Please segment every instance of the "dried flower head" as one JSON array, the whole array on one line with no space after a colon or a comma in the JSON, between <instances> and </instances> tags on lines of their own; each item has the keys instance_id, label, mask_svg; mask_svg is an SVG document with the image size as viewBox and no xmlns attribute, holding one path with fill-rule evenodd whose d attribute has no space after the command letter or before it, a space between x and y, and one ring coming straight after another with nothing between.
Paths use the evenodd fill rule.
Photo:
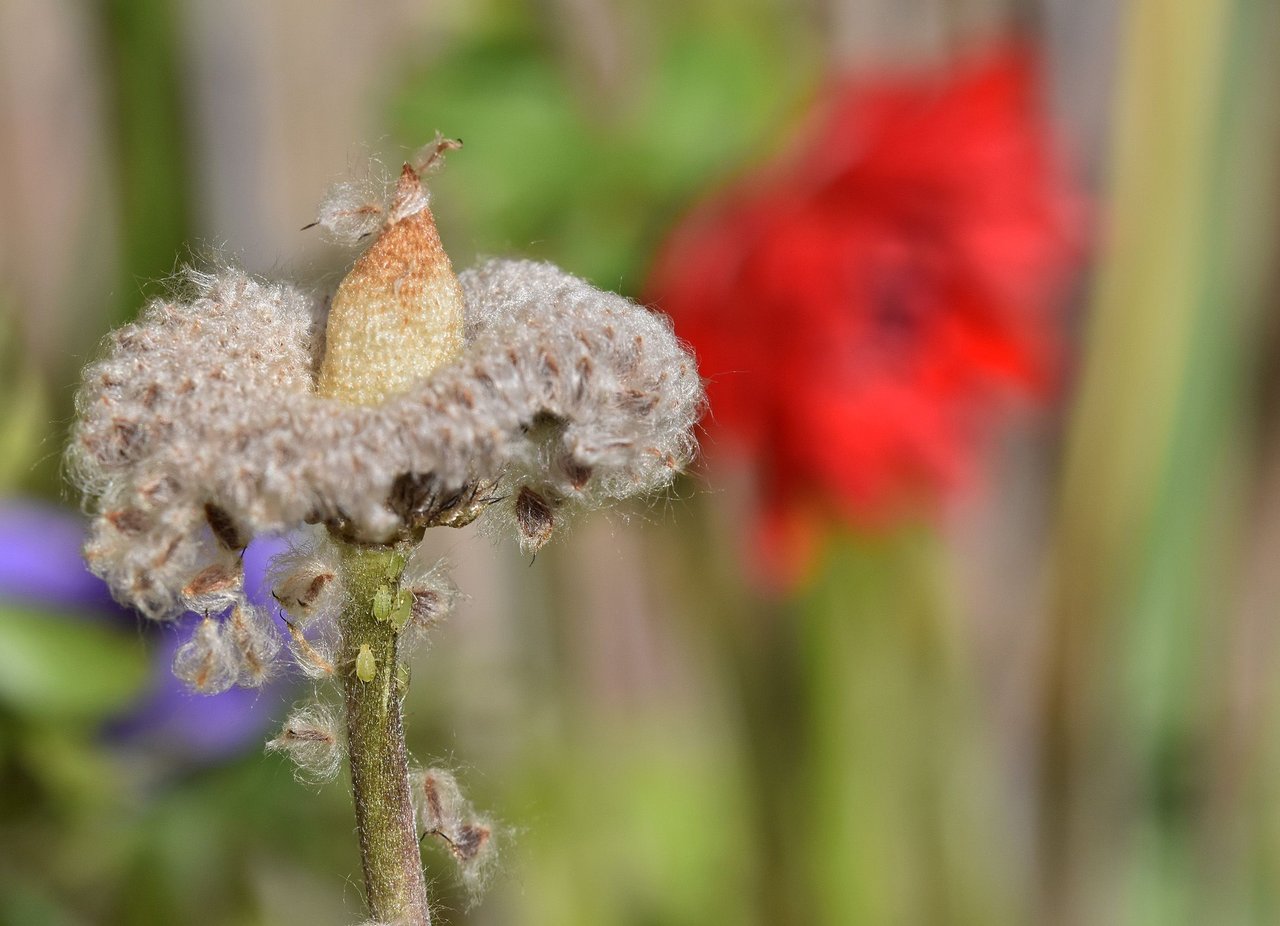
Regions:
<instances>
[{"instance_id":1,"label":"dried flower head","mask_svg":"<svg viewBox=\"0 0 1280 926\"><path fill-rule=\"evenodd\" d=\"M262 282L234 269L188 274L189 292L151 303L138 320L109 336L104 357L86 368L68 464L95 517L85 556L118 597L154 618L171 618L194 604L231 600L236 592L237 553L255 535L321 522L335 535L360 544L414 541L425 526L465 524L483 514L502 512L528 550L540 548L562 522L563 508L594 505L660 488L691 458L703 392L693 360L664 317L543 263L492 260L455 278L440 244L421 177L450 145L440 139L417 168L407 164L387 207L366 212L377 234L332 298L326 319L321 296L289 284ZM320 571L274 586L295 623L324 596ZM365 206L339 206L331 196L319 220L336 231Z\"/></svg>"},{"instance_id":2,"label":"dried flower head","mask_svg":"<svg viewBox=\"0 0 1280 926\"><path fill-rule=\"evenodd\" d=\"M372 238L329 300L287 284L267 284L234 270L189 275L190 293L151 304L138 321L110 335L104 358L86 368L68 464L95 515L85 557L117 597L156 619L195 607L206 612L194 635L176 654L174 671L195 689L208 692L264 683L284 642L271 617L243 598L242 551L256 534L290 531L301 540L275 564L269 581L299 668L313 678L335 677L342 683L349 763L369 911L377 922L429 922L411 795L417 795L426 832L446 844L474 896L495 856L494 826L472 812L449 773L431 768L411 783L399 702L410 677L404 656L450 611L458 595L441 564L425 565L418 544L426 527L463 525L496 511L532 551L549 541L569 507L594 505L664 486L691 456L703 389L693 361L665 318L544 264L495 260L456 278L437 232L422 179L456 143L440 138L405 167L390 197L339 187L322 205L317 223L346 238ZM331 712L317 705L296 709L267 749L294 757L301 777L320 781L336 773L342 750Z\"/></svg>"}]
</instances>

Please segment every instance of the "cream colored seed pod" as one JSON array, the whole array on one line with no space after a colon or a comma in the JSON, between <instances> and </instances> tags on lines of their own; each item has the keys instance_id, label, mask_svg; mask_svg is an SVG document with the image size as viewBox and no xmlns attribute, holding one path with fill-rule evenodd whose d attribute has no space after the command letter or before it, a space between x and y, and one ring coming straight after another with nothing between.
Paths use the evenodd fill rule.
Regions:
<instances>
[{"instance_id":1,"label":"cream colored seed pod","mask_svg":"<svg viewBox=\"0 0 1280 926\"><path fill-rule=\"evenodd\" d=\"M444 252L418 171L408 164L404 165L387 223L370 248L358 259L335 293L327 322L325 351L319 374L317 393L355 405L373 405L401 392L460 356L463 348L464 303L460 285Z\"/></svg>"}]
</instances>

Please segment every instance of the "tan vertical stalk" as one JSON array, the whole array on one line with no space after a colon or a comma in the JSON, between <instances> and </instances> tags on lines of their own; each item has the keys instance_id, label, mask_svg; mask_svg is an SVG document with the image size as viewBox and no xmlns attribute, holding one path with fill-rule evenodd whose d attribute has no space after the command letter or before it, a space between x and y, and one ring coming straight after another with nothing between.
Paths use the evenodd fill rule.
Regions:
<instances>
[{"instance_id":1,"label":"tan vertical stalk","mask_svg":"<svg viewBox=\"0 0 1280 926\"><path fill-rule=\"evenodd\" d=\"M1068 436L1052 575L1041 766L1042 923L1116 922L1125 854L1136 834L1132 793L1135 760L1118 707L1124 627L1131 620L1144 549L1151 538L1163 477L1172 457L1179 402L1196 346L1196 324L1211 259L1215 136L1224 99L1225 52L1233 4L1226 0L1170 5L1162 0L1134 0L1129 8L1121 54L1108 209L1099 239L1104 244L1084 349L1086 359Z\"/></svg>"}]
</instances>

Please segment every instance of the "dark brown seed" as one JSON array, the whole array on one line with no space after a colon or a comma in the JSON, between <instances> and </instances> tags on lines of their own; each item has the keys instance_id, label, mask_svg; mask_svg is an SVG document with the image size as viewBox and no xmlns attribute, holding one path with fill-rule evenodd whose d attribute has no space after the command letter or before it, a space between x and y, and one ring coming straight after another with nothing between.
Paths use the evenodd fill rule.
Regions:
<instances>
[{"instance_id":1,"label":"dark brown seed","mask_svg":"<svg viewBox=\"0 0 1280 926\"><path fill-rule=\"evenodd\" d=\"M413 598L410 615L411 622L421 627L428 627L438 619L440 610L440 595L433 590L413 590Z\"/></svg>"},{"instance_id":2,"label":"dark brown seed","mask_svg":"<svg viewBox=\"0 0 1280 926\"><path fill-rule=\"evenodd\" d=\"M287 609L296 608L305 613L310 611L319 599L324 590L335 577L333 572L320 572L310 576L305 571L288 575L272 591L273 597Z\"/></svg>"},{"instance_id":3,"label":"dark brown seed","mask_svg":"<svg viewBox=\"0 0 1280 926\"><path fill-rule=\"evenodd\" d=\"M426 525L441 509L441 495L443 488L433 473L408 472L397 476L392 485L387 502L389 508L409 526Z\"/></svg>"},{"instance_id":4,"label":"dark brown seed","mask_svg":"<svg viewBox=\"0 0 1280 926\"><path fill-rule=\"evenodd\" d=\"M461 527L474 521L489 502L478 497L482 485L473 483L457 488L446 487L433 473L409 472L396 476L387 499L387 506L411 529L439 526Z\"/></svg>"},{"instance_id":5,"label":"dark brown seed","mask_svg":"<svg viewBox=\"0 0 1280 926\"><path fill-rule=\"evenodd\" d=\"M109 463L126 463L132 460L140 438L140 429L137 424L123 419L115 419L112 424L108 446L110 456Z\"/></svg>"},{"instance_id":6,"label":"dark brown seed","mask_svg":"<svg viewBox=\"0 0 1280 926\"><path fill-rule=\"evenodd\" d=\"M518 528L525 546L536 552L549 540L555 525L554 511L545 498L527 486L520 489L515 502L515 515Z\"/></svg>"},{"instance_id":7,"label":"dark brown seed","mask_svg":"<svg viewBox=\"0 0 1280 926\"><path fill-rule=\"evenodd\" d=\"M532 440L550 440L562 433L568 423L567 419L543 408L537 412L523 429L525 433L532 435Z\"/></svg>"},{"instance_id":8,"label":"dark brown seed","mask_svg":"<svg viewBox=\"0 0 1280 926\"><path fill-rule=\"evenodd\" d=\"M491 828L478 824L463 824L450 841L450 845L455 856L462 861L469 861L475 858L483 849L491 837Z\"/></svg>"},{"instance_id":9,"label":"dark brown seed","mask_svg":"<svg viewBox=\"0 0 1280 926\"><path fill-rule=\"evenodd\" d=\"M329 582L335 577L332 573L319 573L297 599L299 606L306 608L313 605Z\"/></svg>"},{"instance_id":10,"label":"dark brown seed","mask_svg":"<svg viewBox=\"0 0 1280 926\"><path fill-rule=\"evenodd\" d=\"M138 534L146 530L149 520L143 512L134 508L125 508L105 513L105 517L119 532L128 535Z\"/></svg>"},{"instance_id":11,"label":"dark brown seed","mask_svg":"<svg viewBox=\"0 0 1280 926\"><path fill-rule=\"evenodd\" d=\"M331 745L336 742L335 736L327 730L313 726L301 726L287 725L280 734L280 739L289 742L307 742Z\"/></svg>"},{"instance_id":12,"label":"dark brown seed","mask_svg":"<svg viewBox=\"0 0 1280 926\"><path fill-rule=\"evenodd\" d=\"M566 457L561 462L561 468L572 487L577 490L581 490L587 483L593 474L592 467L578 462L571 457Z\"/></svg>"},{"instance_id":13,"label":"dark brown seed","mask_svg":"<svg viewBox=\"0 0 1280 926\"><path fill-rule=\"evenodd\" d=\"M194 598L209 594L231 591L239 586L242 574L238 563L235 567L222 564L214 564L202 570L183 588L182 593L185 598Z\"/></svg>"},{"instance_id":14,"label":"dark brown seed","mask_svg":"<svg viewBox=\"0 0 1280 926\"><path fill-rule=\"evenodd\" d=\"M241 550L247 545L231 516L226 510L210 501L204 505L204 513L212 531L217 540L226 548L234 551Z\"/></svg>"}]
</instances>

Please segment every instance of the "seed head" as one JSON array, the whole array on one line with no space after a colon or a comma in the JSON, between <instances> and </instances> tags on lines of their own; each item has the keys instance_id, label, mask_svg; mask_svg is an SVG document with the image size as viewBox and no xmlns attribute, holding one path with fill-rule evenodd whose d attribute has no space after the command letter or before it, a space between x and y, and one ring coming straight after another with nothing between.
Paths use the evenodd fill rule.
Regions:
<instances>
[{"instance_id":1,"label":"seed head","mask_svg":"<svg viewBox=\"0 0 1280 926\"><path fill-rule=\"evenodd\" d=\"M495 260L455 277L440 246L420 176L449 145L441 139L418 167L405 170L374 240L340 285L324 321L324 299L289 284L266 284L234 270L189 274L190 292L151 304L136 322L110 335L104 357L86 369L67 463L95 515L85 557L118 597L154 618L173 618L191 606L222 606L235 591L239 551L256 535L318 524L347 542L381 544L415 541L430 526L461 526L481 517L515 534L527 550L537 550L566 524L572 511L663 488L692 457L703 393L694 360L674 335L666 318L543 263ZM272 588L289 616L294 649L307 671L331 672L334 648L302 627L341 598L339 570L302 564L273 580ZM405 625L433 612L416 594Z\"/></svg>"}]
</instances>

